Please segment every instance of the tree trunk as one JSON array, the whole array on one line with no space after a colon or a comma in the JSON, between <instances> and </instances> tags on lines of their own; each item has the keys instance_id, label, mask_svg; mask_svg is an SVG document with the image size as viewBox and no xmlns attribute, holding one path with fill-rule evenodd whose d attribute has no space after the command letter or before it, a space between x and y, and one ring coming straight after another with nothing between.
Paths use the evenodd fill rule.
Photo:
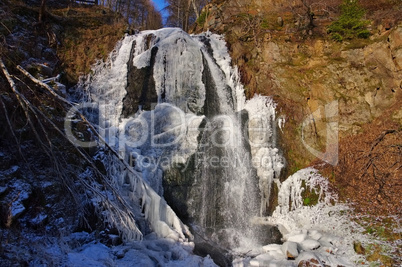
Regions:
<instances>
[{"instance_id":1,"label":"tree trunk","mask_svg":"<svg viewBox=\"0 0 402 267\"><path fill-rule=\"evenodd\" d=\"M41 23L42 23L45 16L46 8L46 1L48 0L41 0L41 4L39 14L38 22Z\"/></svg>"},{"instance_id":2,"label":"tree trunk","mask_svg":"<svg viewBox=\"0 0 402 267\"><path fill-rule=\"evenodd\" d=\"M200 18L199 17L199 11L196 5L195 0L189 0L189 6L190 8L190 3L191 3L196 16L196 19Z\"/></svg>"}]
</instances>

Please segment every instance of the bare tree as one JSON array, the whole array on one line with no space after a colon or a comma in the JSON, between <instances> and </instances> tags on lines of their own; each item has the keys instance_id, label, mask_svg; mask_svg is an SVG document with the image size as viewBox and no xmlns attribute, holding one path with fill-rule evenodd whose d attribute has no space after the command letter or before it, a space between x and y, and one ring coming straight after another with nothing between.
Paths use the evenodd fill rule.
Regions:
<instances>
[{"instance_id":1,"label":"bare tree","mask_svg":"<svg viewBox=\"0 0 402 267\"><path fill-rule=\"evenodd\" d=\"M291 7L293 14L297 17L298 27L301 29L310 30L317 26L313 23L317 17L317 13L325 14L329 15L330 11L333 12L335 8L341 3L341 0L298 0Z\"/></svg>"},{"instance_id":2,"label":"bare tree","mask_svg":"<svg viewBox=\"0 0 402 267\"><path fill-rule=\"evenodd\" d=\"M169 14L167 21L168 26L180 27L184 30L187 31L192 24L197 20L203 7L210 1L206 0L167 0L168 5L165 9Z\"/></svg>"},{"instance_id":3,"label":"bare tree","mask_svg":"<svg viewBox=\"0 0 402 267\"><path fill-rule=\"evenodd\" d=\"M46 8L46 4L47 0L41 0L41 4L39 13L38 22L38 23L42 23L43 21L44 15L45 17Z\"/></svg>"},{"instance_id":4,"label":"bare tree","mask_svg":"<svg viewBox=\"0 0 402 267\"><path fill-rule=\"evenodd\" d=\"M103 0L98 3L109 8L116 12L120 13L125 17L127 22L131 27L143 30L144 29L152 29L161 28L163 25L162 21L162 17L159 11L155 7L151 0Z\"/></svg>"},{"instance_id":5,"label":"bare tree","mask_svg":"<svg viewBox=\"0 0 402 267\"><path fill-rule=\"evenodd\" d=\"M312 10L312 5L314 1L312 0L301 0L303 5L306 9L306 11L305 15L307 18L308 24L307 22L306 28L308 29L312 29L314 26L314 14Z\"/></svg>"}]
</instances>

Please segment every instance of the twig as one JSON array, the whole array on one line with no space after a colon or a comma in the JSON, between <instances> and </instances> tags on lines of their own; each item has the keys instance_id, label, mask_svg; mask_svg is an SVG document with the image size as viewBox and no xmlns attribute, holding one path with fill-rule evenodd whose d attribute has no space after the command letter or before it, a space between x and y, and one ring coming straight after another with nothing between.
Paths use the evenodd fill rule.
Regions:
<instances>
[{"instance_id":1,"label":"twig","mask_svg":"<svg viewBox=\"0 0 402 267\"><path fill-rule=\"evenodd\" d=\"M7 31L11 34L12 34L12 33L6 25L2 22L0 22Z\"/></svg>"},{"instance_id":2,"label":"twig","mask_svg":"<svg viewBox=\"0 0 402 267\"><path fill-rule=\"evenodd\" d=\"M29 78L35 83L46 89L48 91L54 96L61 101L70 105L74 105L75 104L66 99L58 94L48 85L39 80L34 77L27 71L19 65L17 65L17 69L19 70L25 75Z\"/></svg>"},{"instance_id":3,"label":"twig","mask_svg":"<svg viewBox=\"0 0 402 267\"><path fill-rule=\"evenodd\" d=\"M367 163L363 165L362 171L364 168L364 172L360 175L360 178L364 176L365 175L367 171L373 163L373 161L378 157L373 157L373 152L377 145L384 139L386 135L394 133L399 131L392 129L390 130L386 130L381 133L374 141L369 151L364 155L356 159L355 162L365 158L369 158L368 159Z\"/></svg>"},{"instance_id":4,"label":"twig","mask_svg":"<svg viewBox=\"0 0 402 267\"><path fill-rule=\"evenodd\" d=\"M15 95L20 105L23 109L29 124L37 139L40 144L44 149L46 145L44 145L40 136L30 118L29 112L27 107L31 106L30 105L30 102L26 99L24 95L23 95L18 91L14 81L11 77L6 67L1 59L0 60L0 66L9 83L11 88ZM50 156L46 150L45 153L49 155Z\"/></svg>"},{"instance_id":5,"label":"twig","mask_svg":"<svg viewBox=\"0 0 402 267\"><path fill-rule=\"evenodd\" d=\"M398 131L393 129L391 130L387 130L382 132L378 138L377 136L377 138L374 142L368 154L369 155L371 155L372 152L377 145L383 140L386 135L397 132Z\"/></svg>"},{"instance_id":6,"label":"twig","mask_svg":"<svg viewBox=\"0 0 402 267\"><path fill-rule=\"evenodd\" d=\"M0 66L3 72L3 73L8 81L10 85L13 90L16 89L16 86L14 82L6 68L6 67L3 62L1 58L0 60Z\"/></svg>"}]
</instances>

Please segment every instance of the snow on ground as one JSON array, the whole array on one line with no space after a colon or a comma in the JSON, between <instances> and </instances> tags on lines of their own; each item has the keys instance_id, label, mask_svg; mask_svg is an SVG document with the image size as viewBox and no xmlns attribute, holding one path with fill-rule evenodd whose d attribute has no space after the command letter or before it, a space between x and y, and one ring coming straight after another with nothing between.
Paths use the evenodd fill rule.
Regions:
<instances>
[{"instance_id":1,"label":"snow on ground","mask_svg":"<svg viewBox=\"0 0 402 267\"><path fill-rule=\"evenodd\" d=\"M178 243L169 239L158 239L152 234L144 238L143 242L132 242L113 247L108 247L103 244L94 241L76 249L68 253L65 265L70 267L93 266L119 266L123 267L136 266L163 266L170 267L193 266L200 266L211 267L216 266L210 257L203 258L192 254L194 243L190 242L186 242Z\"/></svg>"},{"instance_id":2,"label":"snow on ground","mask_svg":"<svg viewBox=\"0 0 402 267\"><path fill-rule=\"evenodd\" d=\"M268 244L260 248L260 254L247 257L236 257L233 261L233 266L237 267L248 266L271 266L275 267L294 266L300 266L304 263L315 264L309 266L356 266L356 262L360 259L353 251L353 241L365 239L360 235L354 232L350 221L339 213L346 208L338 204L334 206L323 203L309 208L305 206L296 208L286 214L275 214L271 217L262 218L267 223L281 224L280 228L284 235L284 244ZM109 247L95 241L86 244L69 252L65 261L65 266L190 266L216 266L209 256L203 258L193 254L194 243L185 241L179 242L169 239L157 238L155 234L147 235L142 242L130 242L119 246Z\"/></svg>"}]
</instances>

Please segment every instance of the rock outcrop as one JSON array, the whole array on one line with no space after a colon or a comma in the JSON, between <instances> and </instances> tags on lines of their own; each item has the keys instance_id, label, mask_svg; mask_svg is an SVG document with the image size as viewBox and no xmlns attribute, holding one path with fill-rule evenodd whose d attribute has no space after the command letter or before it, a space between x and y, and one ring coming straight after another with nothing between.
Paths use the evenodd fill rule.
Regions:
<instances>
[{"instance_id":1,"label":"rock outcrop","mask_svg":"<svg viewBox=\"0 0 402 267\"><path fill-rule=\"evenodd\" d=\"M336 122L335 126L340 138L361 133L363 125L371 122L398 101L402 96L401 46L402 26L395 12L401 8L399 4L382 3L382 7L361 1L371 22L369 26L372 36L368 39L358 39L340 43L330 40L325 29L335 17L339 16L338 7L341 1L324 1L310 6L314 15L313 28L307 21L308 6L302 6L302 1L240 1L215 1L204 8L206 19L195 26L194 31L208 30L224 33L229 44L233 63L239 67L242 81L246 86L246 94L250 97L256 94L272 95L279 105L278 112L286 117L286 122L282 137L291 172L306 165L315 157L303 143L318 151L325 151L327 143L329 122ZM330 103L337 103L339 112L328 110ZM382 12L388 12L387 19L380 19ZM326 112L338 116L328 119ZM397 111L393 118L400 121Z\"/></svg>"}]
</instances>

